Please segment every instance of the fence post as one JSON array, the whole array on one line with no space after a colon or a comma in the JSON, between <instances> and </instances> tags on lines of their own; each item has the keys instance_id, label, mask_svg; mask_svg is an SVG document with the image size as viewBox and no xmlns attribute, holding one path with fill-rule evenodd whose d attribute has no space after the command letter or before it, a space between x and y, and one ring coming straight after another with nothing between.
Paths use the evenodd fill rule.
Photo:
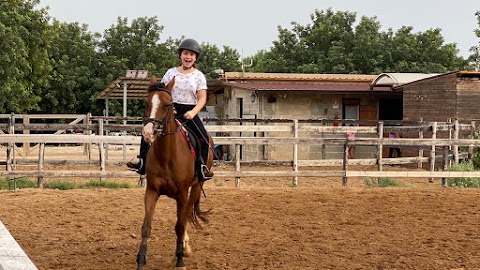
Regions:
<instances>
[{"instance_id":1,"label":"fence post","mask_svg":"<svg viewBox=\"0 0 480 270\"><path fill-rule=\"evenodd\" d=\"M100 165L100 169L102 173L105 172L105 162L104 147L104 143L102 142L100 142L98 148L99 146L99 153ZM102 118L98 119L98 121L99 126L98 133L99 136L103 136L104 132L104 123ZM100 180L101 182L105 180L105 178L104 177L100 177Z\"/></svg>"},{"instance_id":2,"label":"fence post","mask_svg":"<svg viewBox=\"0 0 480 270\"><path fill-rule=\"evenodd\" d=\"M13 171L15 167L14 165L15 163L15 143L8 143L7 148L7 156L6 167L7 171ZM13 135L14 134L15 114L16 113L11 113L9 124L9 134Z\"/></svg>"},{"instance_id":3,"label":"fence post","mask_svg":"<svg viewBox=\"0 0 480 270\"><path fill-rule=\"evenodd\" d=\"M444 146L443 149L443 171L447 171L448 170L449 158L449 148L446 146ZM442 180L442 187L447 187L447 177L443 177Z\"/></svg>"},{"instance_id":4,"label":"fence post","mask_svg":"<svg viewBox=\"0 0 480 270\"><path fill-rule=\"evenodd\" d=\"M39 146L39 153L38 170L39 172L43 172L44 170L44 166L45 148L45 143L40 143ZM39 176L38 178L37 176L37 187L40 188L44 188L45 186L45 180L43 176Z\"/></svg>"},{"instance_id":5,"label":"fence post","mask_svg":"<svg viewBox=\"0 0 480 270\"><path fill-rule=\"evenodd\" d=\"M27 157L29 153L30 149L30 144L29 142L25 143L24 141L23 145L24 153L25 157ZM25 114L24 116L23 114L23 122L24 126L29 125L30 123L30 119L29 115ZM30 134L30 130L24 128L23 133L24 134Z\"/></svg>"},{"instance_id":6,"label":"fence post","mask_svg":"<svg viewBox=\"0 0 480 270\"><path fill-rule=\"evenodd\" d=\"M240 172L240 146L239 144L235 144L235 170L236 172ZM240 187L240 177L235 177L235 187Z\"/></svg>"},{"instance_id":7,"label":"fence post","mask_svg":"<svg viewBox=\"0 0 480 270\"><path fill-rule=\"evenodd\" d=\"M348 160L348 140L349 139L345 138L345 142L343 146L344 151L343 152L343 169L342 186L345 187L347 186L348 177L347 179Z\"/></svg>"},{"instance_id":8,"label":"fence post","mask_svg":"<svg viewBox=\"0 0 480 270\"><path fill-rule=\"evenodd\" d=\"M296 174L298 171L298 144L296 143L294 144L293 155L293 170ZM294 119L293 122L294 123L293 128L294 138L297 139L298 137L298 119ZM295 176L293 178L293 186L297 186L298 184L298 178L299 177Z\"/></svg>"},{"instance_id":9,"label":"fence post","mask_svg":"<svg viewBox=\"0 0 480 270\"><path fill-rule=\"evenodd\" d=\"M430 171L433 172L435 171L436 153L435 150L436 146L434 141L432 145L431 144L430 161ZM432 140L436 140L437 130L437 122L433 122L432 125ZM433 182L433 178L431 176L429 179L429 182Z\"/></svg>"},{"instance_id":10,"label":"fence post","mask_svg":"<svg viewBox=\"0 0 480 270\"><path fill-rule=\"evenodd\" d=\"M88 160L91 160L91 148L92 144L90 143L86 143L84 146L84 154L86 154L88 158ZM84 124L91 124L91 113L87 113L89 114L86 114L84 120ZM85 130L83 134L90 135L92 134L91 130Z\"/></svg>"},{"instance_id":11,"label":"fence post","mask_svg":"<svg viewBox=\"0 0 480 270\"><path fill-rule=\"evenodd\" d=\"M418 160L417 166L418 168L422 168L423 166L422 160L424 151L423 150L421 147L418 151L419 161ZM424 138L424 134L423 131L421 131L418 133L419 139L423 139ZM421 126L423 119L421 116L419 120Z\"/></svg>"},{"instance_id":12,"label":"fence post","mask_svg":"<svg viewBox=\"0 0 480 270\"><path fill-rule=\"evenodd\" d=\"M448 137L449 140L453 139L452 138L452 127L451 122L452 124L452 120L453 119L449 118L447 120ZM448 148L450 152L452 151L452 147L450 143L448 146Z\"/></svg>"},{"instance_id":13,"label":"fence post","mask_svg":"<svg viewBox=\"0 0 480 270\"><path fill-rule=\"evenodd\" d=\"M459 130L460 132L459 120L457 119L455 119L454 124L454 139L457 140L459 139ZM454 159L455 164L458 164L459 162L459 147L458 145L454 145L453 147Z\"/></svg>"},{"instance_id":14,"label":"fence post","mask_svg":"<svg viewBox=\"0 0 480 270\"><path fill-rule=\"evenodd\" d=\"M473 164L474 152L474 148L471 144L468 148L468 159L470 164ZM475 121L471 121L471 136L470 134L471 139L475 139L475 127L476 123Z\"/></svg>"},{"instance_id":15,"label":"fence post","mask_svg":"<svg viewBox=\"0 0 480 270\"><path fill-rule=\"evenodd\" d=\"M378 171L382 171L383 169L383 143L382 143L384 135L384 122L378 122L377 127L377 133L380 140L379 141L377 152L377 157Z\"/></svg>"}]
</instances>

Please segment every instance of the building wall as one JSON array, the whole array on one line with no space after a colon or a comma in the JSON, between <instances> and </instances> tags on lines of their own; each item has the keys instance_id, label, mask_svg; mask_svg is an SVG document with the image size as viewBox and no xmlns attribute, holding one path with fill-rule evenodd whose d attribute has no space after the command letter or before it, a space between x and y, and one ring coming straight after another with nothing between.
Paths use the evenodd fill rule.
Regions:
<instances>
[{"instance_id":1,"label":"building wall","mask_svg":"<svg viewBox=\"0 0 480 270\"><path fill-rule=\"evenodd\" d=\"M463 120L480 119L480 82L479 78L457 78L457 117L459 120Z\"/></svg>"},{"instance_id":2,"label":"building wall","mask_svg":"<svg viewBox=\"0 0 480 270\"><path fill-rule=\"evenodd\" d=\"M433 121L446 122L448 118L456 118L456 73L435 78L429 79L420 82L407 85L402 88L403 92L403 108L404 120L417 121L422 117L424 121Z\"/></svg>"},{"instance_id":3,"label":"building wall","mask_svg":"<svg viewBox=\"0 0 480 270\"><path fill-rule=\"evenodd\" d=\"M228 102L224 107L226 112L224 117L234 118L238 118L238 99L243 98L243 110L244 118L252 118L255 116L260 119L333 119L337 116L342 118L342 103L343 95L325 94L302 92L295 93L281 92L271 92L265 91L259 92L256 100L252 104L250 96L252 91L243 89L233 88L225 92L232 91L225 94L228 98ZM293 145L264 145L252 146L242 146L242 160L246 161L263 160L271 160L284 161L293 159ZM298 158L302 160L307 160L335 158L340 158L344 155L342 146L302 145L298 145ZM289 132L280 133L276 132L265 133L261 132L244 132L241 134L229 134L232 136L283 137L293 137L293 133ZM366 107L372 116L377 114L372 111L376 110L377 102L374 96L369 96L361 107ZM371 149L363 149L359 147L356 153L356 158L364 158L373 156ZM300 137L344 137L344 134L299 134ZM285 125L285 123L270 123L267 125ZM360 96L353 96L349 95L348 98L356 97L360 99ZM253 125L253 123L244 123L244 125Z\"/></svg>"}]
</instances>

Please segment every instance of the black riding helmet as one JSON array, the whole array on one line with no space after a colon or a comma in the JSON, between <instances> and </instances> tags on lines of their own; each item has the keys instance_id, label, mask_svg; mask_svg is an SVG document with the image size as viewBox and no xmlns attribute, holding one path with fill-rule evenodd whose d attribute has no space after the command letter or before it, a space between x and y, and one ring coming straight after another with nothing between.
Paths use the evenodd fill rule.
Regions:
<instances>
[{"instance_id":1,"label":"black riding helmet","mask_svg":"<svg viewBox=\"0 0 480 270\"><path fill-rule=\"evenodd\" d=\"M178 54L180 55L183 50L186 49L194 52L195 53L196 53L197 58L199 57L200 53L200 47L199 43L196 40L189 38L182 40L178 48Z\"/></svg>"}]
</instances>

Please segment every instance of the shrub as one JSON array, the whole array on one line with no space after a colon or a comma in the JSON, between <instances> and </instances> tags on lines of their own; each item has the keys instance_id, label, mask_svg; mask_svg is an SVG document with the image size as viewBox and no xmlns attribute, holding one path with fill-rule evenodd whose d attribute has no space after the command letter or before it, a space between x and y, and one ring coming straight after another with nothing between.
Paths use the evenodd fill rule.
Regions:
<instances>
[{"instance_id":1,"label":"shrub","mask_svg":"<svg viewBox=\"0 0 480 270\"><path fill-rule=\"evenodd\" d=\"M123 182L112 182L106 181L92 180L86 183L81 186L83 188L107 188L111 189L126 188L131 188L130 184Z\"/></svg>"},{"instance_id":2,"label":"shrub","mask_svg":"<svg viewBox=\"0 0 480 270\"><path fill-rule=\"evenodd\" d=\"M367 187L373 188L378 187L382 188L385 187L400 187L405 186L405 184L394 179L393 179L386 177L382 177L380 178L365 178L364 181L364 185Z\"/></svg>"},{"instance_id":3,"label":"shrub","mask_svg":"<svg viewBox=\"0 0 480 270\"><path fill-rule=\"evenodd\" d=\"M452 187L467 188L480 188L480 178L473 178L460 177L456 178L448 178L448 186ZM453 165L448 168L449 171L475 171L475 165L471 164L467 162L461 162L463 163L455 164Z\"/></svg>"},{"instance_id":4,"label":"shrub","mask_svg":"<svg viewBox=\"0 0 480 270\"><path fill-rule=\"evenodd\" d=\"M48 181L45 186L45 188L50 189L68 190L73 189L75 188L75 184L71 182L62 180L58 181Z\"/></svg>"}]
</instances>

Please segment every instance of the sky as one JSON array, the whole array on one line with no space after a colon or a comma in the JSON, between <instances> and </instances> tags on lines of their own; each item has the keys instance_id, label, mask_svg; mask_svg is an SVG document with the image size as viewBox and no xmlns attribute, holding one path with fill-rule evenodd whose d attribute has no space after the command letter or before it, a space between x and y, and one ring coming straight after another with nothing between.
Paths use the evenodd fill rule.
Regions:
<instances>
[{"instance_id":1,"label":"sky","mask_svg":"<svg viewBox=\"0 0 480 270\"><path fill-rule=\"evenodd\" d=\"M224 45L235 49L245 57L250 56L261 50L268 50L273 46L272 42L278 39L278 26L292 30L291 21L304 25L312 23L310 16L316 9L323 10L330 8L334 11L343 11L356 12L358 22L362 16L377 17L384 31L390 28L395 31L402 26L412 26L415 33L434 28L440 28L446 43L456 43L460 56L467 57L471 47L480 44L473 31L479 27L474 13L480 9L480 0L459 0L455 2L444 0L398 0L394 1L376 0L244 0L237 1L213 0L200 1L186 0L175 1L151 0L128 1L124 0L84 0L80 1L54 0L40 0L40 7L49 6L49 15L63 22L76 22L89 25L89 31L102 33L116 23L118 17L128 18L129 23L135 18L157 16L159 25L164 25L164 30L161 36L161 43L171 37L177 39L183 36L193 38L198 41L217 45L221 50Z\"/></svg>"}]
</instances>

